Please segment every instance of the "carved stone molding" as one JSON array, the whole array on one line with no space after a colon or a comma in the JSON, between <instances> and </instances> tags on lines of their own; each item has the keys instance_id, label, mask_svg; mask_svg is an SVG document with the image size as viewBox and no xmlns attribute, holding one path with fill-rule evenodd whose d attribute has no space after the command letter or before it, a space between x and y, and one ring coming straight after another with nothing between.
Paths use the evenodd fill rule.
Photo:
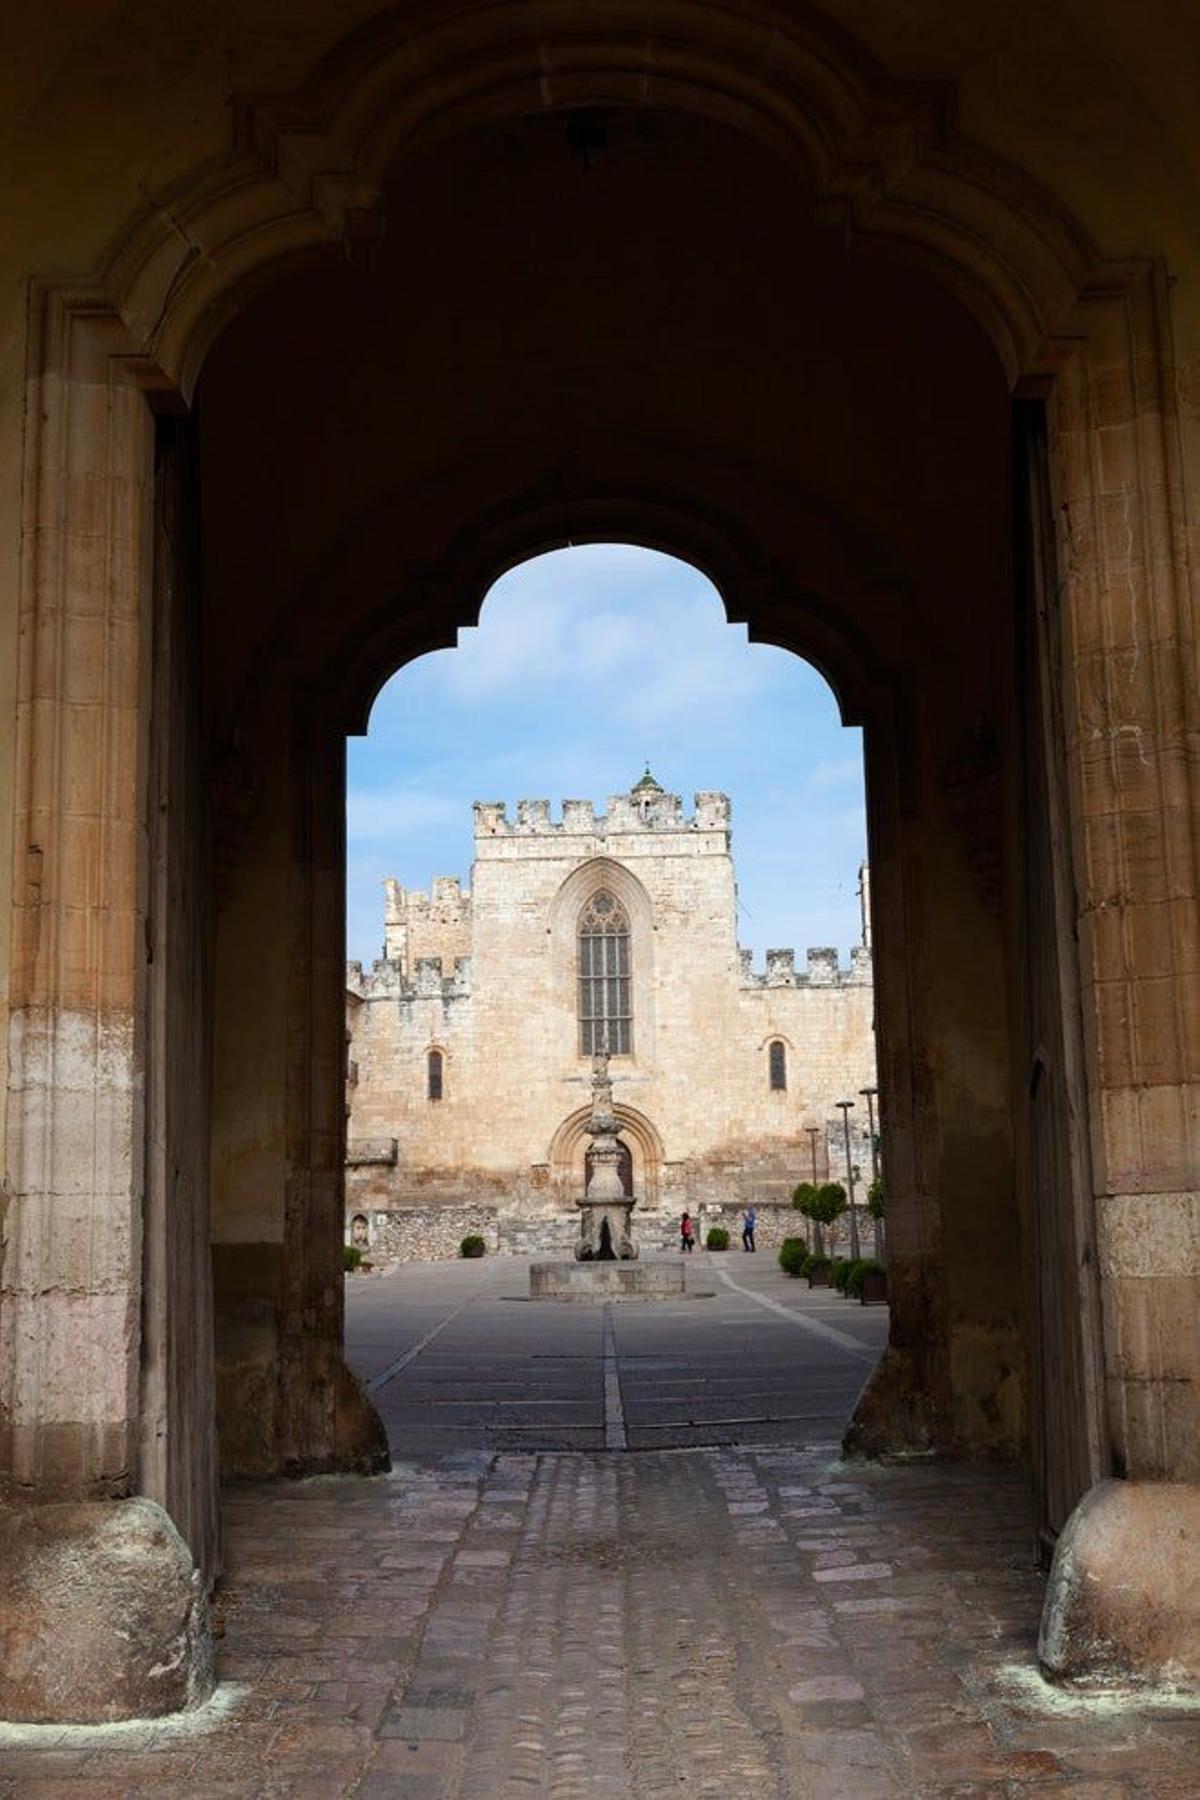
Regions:
<instances>
[{"instance_id":1,"label":"carved stone molding","mask_svg":"<svg viewBox=\"0 0 1200 1800\"><path fill-rule=\"evenodd\" d=\"M644 7L632 0L604 0L579 17L532 14L520 0L458 10L436 0L370 23L332 53L294 94L242 98L229 151L144 205L89 288L89 304L107 304L124 323L132 352L146 359L147 375L189 395L210 342L270 267L339 247L379 205L388 174L403 155L468 128L579 107L662 108L697 112L745 132L795 165L818 213L837 221L860 248L926 267L974 313L991 337L1012 379L1033 369L1044 341L1064 320L1100 255L1061 205L1027 174L962 137L955 125L952 93L943 86L892 81L863 51L814 13L753 6L722 11L698 0L675 0L648 24Z\"/></svg>"}]
</instances>

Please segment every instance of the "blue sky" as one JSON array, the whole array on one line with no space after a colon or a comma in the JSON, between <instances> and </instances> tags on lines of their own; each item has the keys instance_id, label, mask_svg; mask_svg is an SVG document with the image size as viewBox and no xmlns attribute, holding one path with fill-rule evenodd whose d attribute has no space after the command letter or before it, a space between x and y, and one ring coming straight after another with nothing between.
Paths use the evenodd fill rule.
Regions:
<instances>
[{"instance_id":1,"label":"blue sky","mask_svg":"<svg viewBox=\"0 0 1200 1800\"><path fill-rule=\"evenodd\" d=\"M459 633L459 648L429 654L406 666L380 691L367 737L350 739L348 770L348 954L369 963L382 951L382 877L394 874L407 887L427 888L434 874L470 875L473 800L506 800L512 817L518 798L549 798L555 818L563 797L595 800L629 789L648 763L664 788L682 795L689 813L695 790L717 789L731 796L742 944L760 960L769 947L837 944L843 955L858 938L857 870L866 852L860 731L841 726L832 693L816 670L785 650L748 643L744 627L728 625L719 596L704 576L674 558L630 546L600 544L552 552L508 572L489 592L477 627Z\"/></svg>"}]
</instances>

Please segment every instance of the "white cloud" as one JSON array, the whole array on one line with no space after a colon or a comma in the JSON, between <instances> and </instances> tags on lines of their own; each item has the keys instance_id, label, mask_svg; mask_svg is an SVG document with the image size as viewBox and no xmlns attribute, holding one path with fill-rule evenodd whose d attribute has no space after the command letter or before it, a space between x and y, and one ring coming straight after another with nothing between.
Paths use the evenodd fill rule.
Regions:
<instances>
[{"instance_id":1,"label":"white cloud","mask_svg":"<svg viewBox=\"0 0 1200 1800\"><path fill-rule=\"evenodd\" d=\"M347 797L347 837L351 843L399 837L425 827L461 823L463 810L461 801L444 793L435 794L401 786L389 789L369 790L351 790Z\"/></svg>"}]
</instances>

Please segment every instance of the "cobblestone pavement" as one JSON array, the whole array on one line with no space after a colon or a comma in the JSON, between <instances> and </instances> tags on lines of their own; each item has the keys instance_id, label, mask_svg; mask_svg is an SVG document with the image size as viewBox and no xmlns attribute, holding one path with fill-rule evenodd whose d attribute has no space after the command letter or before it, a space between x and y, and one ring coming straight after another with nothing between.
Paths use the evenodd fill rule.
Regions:
<instances>
[{"instance_id":1,"label":"cobblestone pavement","mask_svg":"<svg viewBox=\"0 0 1200 1800\"><path fill-rule=\"evenodd\" d=\"M778 1312L811 1305L762 1266L734 1258L727 1274L756 1295L685 1305L671 1327L613 1307L609 1329L587 1308L532 1326L534 1305L481 1312L491 1336L472 1351L482 1384L493 1354L501 1399L522 1356L575 1346L562 1384L604 1429L613 1388L627 1390L627 1442L635 1442L640 1403L651 1424L675 1416L694 1434L729 1416L740 1368L757 1367L757 1417L776 1412L812 1365L825 1398L800 1420L805 1440L666 1449L506 1451L488 1441L509 1429L490 1402L466 1424L456 1404L470 1342L445 1320L508 1275L453 1275L390 1328L373 1299L352 1329L353 1355L376 1382L428 1339L453 1353L421 1377L443 1427L384 1478L236 1487L226 1494L227 1570L215 1604L222 1625L217 1701L186 1720L99 1730L0 1728L0 1795L85 1800L123 1796L394 1797L398 1800L658 1800L665 1795L730 1800L871 1800L885 1796L1194 1800L1200 1795L1200 1713L1168 1698L1064 1697L1038 1679L1033 1658L1042 1584L1030 1566L1030 1504L1024 1480L955 1467L843 1464L821 1434L863 1378L881 1327L854 1308L818 1295L806 1323ZM697 1360L681 1373L677 1333L684 1331ZM412 1386L391 1421L414 1416Z\"/></svg>"},{"instance_id":2,"label":"cobblestone pavement","mask_svg":"<svg viewBox=\"0 0 1200 1800\"><path fill-rule=\"evenodd\" d=\"M1167 1704L1063 1701L1031 1674L1041 1584L1028 1568L1028 1497L1023 1483L952 1468L892 1469L832 1464L809 1452L770 1448L615 1455L457 1453L432 1466L403 1465L387 1479L237 1488L227 1501L229 1571L218 1602L225 1621L219 1705L186 1724L8 1735L0 1745L0 1791L7 1796L396 1796L398 1800L657 1797L948 1796L1194 1797L1200 1792L1198 1716Z\"/></svg>"}]
</instances>

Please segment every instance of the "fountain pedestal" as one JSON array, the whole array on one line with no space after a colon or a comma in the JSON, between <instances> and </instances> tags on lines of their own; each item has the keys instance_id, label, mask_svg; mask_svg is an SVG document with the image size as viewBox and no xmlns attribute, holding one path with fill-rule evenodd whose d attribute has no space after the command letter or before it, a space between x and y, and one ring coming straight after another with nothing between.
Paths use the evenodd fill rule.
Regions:
<instances>
[{"instance_id":1,"label":"fountain pedestal","mask_svg":"<svg viewBox=\"0 0 1200 1800\"><path fill-rule=\"evenodd\" d=\"M649 1300L712 1296L712 1290L688 1289L686 1275L687 1257L638 1261L638 1248L632 1237L632 1216L637 1199L625 1193L620 1171L621 1147L617 1136L618 1124L614 1109L607 1048L593 1057L592 1106L587 1132L592 1144L584 1165L592 1171L583 1195L576 1203L580 1210L580 1237L573 1261L534 1262L529 1271L530 1299L605 1302L624 1300Z\"/></svg>"}]
</instances>

